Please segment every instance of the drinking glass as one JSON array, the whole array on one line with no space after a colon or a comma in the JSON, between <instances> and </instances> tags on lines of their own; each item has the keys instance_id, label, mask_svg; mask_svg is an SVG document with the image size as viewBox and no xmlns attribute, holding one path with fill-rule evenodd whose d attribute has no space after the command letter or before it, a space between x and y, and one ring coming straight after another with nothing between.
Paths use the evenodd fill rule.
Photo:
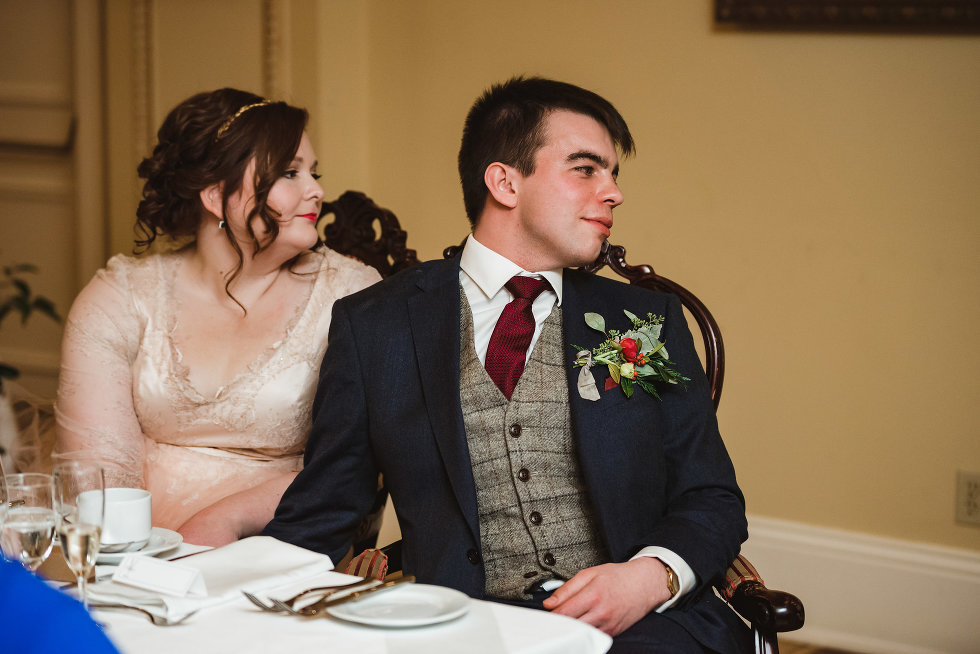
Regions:
<instances>
[{"instance_id":1,"label":"drinking glass","mask_svg":"<svg viewBox=\"0 0 980 654\"><path fill-rule=\"evenodd\" d=\"M18 561L27 569L34 572L48 556L52 548L55 524L55 517L52 502L52 476L45 474L35 473L5 475L8 498L8 512L0 533L0 542L7 558Z\"/></svg>"},{"instance_id":2,"label":"drinking glass","mask_svg":"<svg viewBox=\"0 0 980 654\"><path fill-rule=\"evenodd\" d=\"M87 609L86 583L95 566L99 550L104 511L104 475L102 466L95 462L76 460L56 464L53 469L54 487L54 503L57 530L63 554L68 566L75 575L79 597Z\"/></svg>"},{"instance_id":3,"label":"drinking glass","mask_svg":"<svg viewBox=\"0 0 980 654\"><path fill-rule=\"evenodd\" d=\"M0 460L0 530L2 530L9 507L9 497L7 492L5 478L3 470L2 460ZM0 552L0 557L2 557L2 552Z\"/></svg>"}]
</instances>

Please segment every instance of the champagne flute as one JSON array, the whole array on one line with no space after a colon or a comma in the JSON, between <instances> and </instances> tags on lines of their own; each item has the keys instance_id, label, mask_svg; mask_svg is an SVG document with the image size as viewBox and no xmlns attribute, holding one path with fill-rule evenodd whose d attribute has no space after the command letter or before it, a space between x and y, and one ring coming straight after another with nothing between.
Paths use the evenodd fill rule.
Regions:
<instances>
[{"instance_id":1,"label":"champagne flute","mask_svg":"<svg viewBox=\"0 0 980 654\"><path fill-rule=\"evenodd\" d=\"M52 479L50 475L38 473L24 473L5 476L9 506L0 537L2 548L8 558L19 561L25 568L33 572L39 567L48 556L52 548L55 524L55 517L52 502Z\"/></svg>"},{"instance_id":2,"label":"champagne flute","mask_svg":"<svg viewBox=\"0 0 980 654\"><path fill-rule=\"evenodd\" d=\"M54 501L57 529L63 554L69 567L75 575L79 597L87 609L86 583L95 566L99 550L104 511L104 473L100 464L89 461L74 460L56 464L53 471L54 485Z\"/></svg>"},{"instance_id":3,"label":"champagne flute","mask_svg":"<svg viewBox=\"0 0 980 654\"><path fill-rule=\"evenodd\" d=\"M0 530L2 530L9 507L9 497L7 491L4 473L3 469L2 460L0 460ZM2 558L2 552L0 552L0 558Z\"/></svg>"}]
</instances>

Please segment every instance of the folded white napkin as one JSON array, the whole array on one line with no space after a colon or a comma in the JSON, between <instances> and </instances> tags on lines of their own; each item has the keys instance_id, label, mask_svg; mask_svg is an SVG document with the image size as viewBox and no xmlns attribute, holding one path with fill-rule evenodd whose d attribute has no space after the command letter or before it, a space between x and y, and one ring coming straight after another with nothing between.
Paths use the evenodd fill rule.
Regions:
<instances>
[{"instance_id":1,"label":"folded white napkin","mask_svg":"<svg viewBox=\"0 0 980 654\"><path fill-rule=\"evenodd\" d=\"M177 619L192 611L224 604L242 597L241 591L262 592L320 574L333 569L333 563L327 555L320 554L264 536L257 536L181 559L179 565L199 570L204 578L207 595L202 597L176 597L108 581L100 582L89 587L89 598L92 603L114 603L140 607L157 615Z\"/></svg>"}]
</instances>

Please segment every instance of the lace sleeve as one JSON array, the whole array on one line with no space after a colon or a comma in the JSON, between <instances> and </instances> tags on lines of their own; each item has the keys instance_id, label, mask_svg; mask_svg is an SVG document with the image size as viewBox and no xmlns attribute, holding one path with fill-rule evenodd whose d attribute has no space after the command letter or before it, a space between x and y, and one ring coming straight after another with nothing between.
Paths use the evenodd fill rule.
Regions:
<instances>
[{"instance_id":1,"label":"lace sleeve","mask_svg":"<svg viewBox=\"0 0 980 654\"><path fill-rule=\"evenodd\" d=\"M62 345L61 365L56 406L57 452L83 451L106 462L106 486L143 487L143 470L144 436L134 409L133 394L133 365L143 325L119 262L114 267L110 261L109 272L101 271L83 290L73 304L67 319Z\"/></svg>"}]
</instances>

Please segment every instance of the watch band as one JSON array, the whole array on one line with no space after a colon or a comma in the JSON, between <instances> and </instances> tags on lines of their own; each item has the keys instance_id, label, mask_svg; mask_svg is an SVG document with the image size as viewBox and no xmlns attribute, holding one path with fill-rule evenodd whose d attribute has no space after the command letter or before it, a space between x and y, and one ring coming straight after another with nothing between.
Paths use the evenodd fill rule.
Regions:
<instances>
[{"instance_id":1,"label":"watch band","mask_svg":"<svg viewBox=\"0 0 980 654\"><path fill-rule=\"evenodd\" d=\"M661 561L668 575L667 587L670 594L669 599L673 599L679 591L679 581L676 575L670 566L661 560Z\"/></svg>"}]
</instances>

